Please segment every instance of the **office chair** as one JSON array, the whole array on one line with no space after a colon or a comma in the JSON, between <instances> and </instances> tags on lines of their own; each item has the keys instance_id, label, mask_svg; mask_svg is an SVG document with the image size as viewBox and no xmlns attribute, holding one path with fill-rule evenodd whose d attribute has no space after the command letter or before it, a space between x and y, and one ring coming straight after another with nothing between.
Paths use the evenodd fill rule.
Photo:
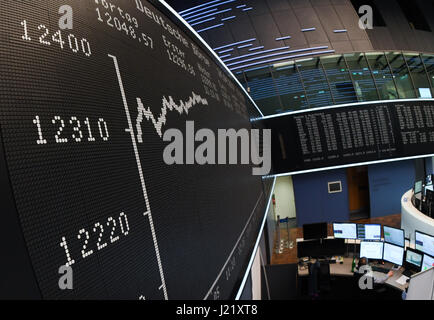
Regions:
<instances>
[{"instance_id":1,"label":"office chair","mask_svg":"<svg viewBox=\"0 0 434 320\"><path fill-rule=\"evenodd\" d=\"M325 293L331 291L331 285L330 266L328 262L320 262L318 261L314 263L310 263L308 268L309 272L309 295L313 298L319 298L319 294Z\"/></svg>"},{"instance_id":2,"label":"office chair","mask_svg":"<svg viewBox=\"0 0 434 320\"><path fill-rule=\"evenodd\" d=\"M309 277L308 280L308 293L310 297L314 299L319 297L319 278L320 268L320 264L317 260L317 262L308 264Z\"/></svg>"},{"instance_id":3,"label":"office chair","mask_svg":"<svg viewBox=\"0 0 434 320\"><path fill-rule=\"evenodd\" d=\"M373 285L372 289L368 289L362 290L359 285L360 280L364 274L356 273L354 273L353 292L354 297L355 297L362 300L371 300L382 299L386 298L385 293L387 292L386 287L384 284L379 284L375 283L374 279L372 279L372 285Z\"/></svg>"},{"instance_id":4,"label":"office chair","mask_svg":"<svg viewBox=\"0 0 434 320\"><path fill-rule=\"evenodd\" d=\"M319 289L320 293L328 292L331 291L331 283L330 268L330 264L327 262L321 262L320 264L319 277Z\"/></svg>"},{"instance_id":5,"label":"office chair","mask_svg":"<svg viewBox=\"0 0 434 320\"><path fill-rule=\"evenodd\" d=\"M371 300L376 298L373 295L373 290L368 289L362 290L359 285L360 279L365 275L360 273L355 272L353 278L354 279L353 283L352 294L353 292L353 297L362 300ZM374 288L375 288L375 284L374 283ZM374 282L373 279L371 280Z\"/></svg>"}]
</instances>

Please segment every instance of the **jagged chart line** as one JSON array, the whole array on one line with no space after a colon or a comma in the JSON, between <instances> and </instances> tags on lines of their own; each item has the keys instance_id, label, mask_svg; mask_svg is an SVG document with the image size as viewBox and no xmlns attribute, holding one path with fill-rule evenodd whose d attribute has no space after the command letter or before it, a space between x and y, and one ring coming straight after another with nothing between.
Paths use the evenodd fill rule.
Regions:
<instances>
[{"instance_id":1,"label":"jagged chart line","mask_svg":"<svg viewBox=\"0 0 434 320\"><path fill-rule=\"evenodd\" d=\"M200 96L192 92L192 93L188 100L184 101L180 100L178 105L174 100L172 96L169 96L168 99L163 95L162 102L162 106L160 115L156 118L150 109L151 108L145 108L141 100L141 98L137 98L138 112L138 116L136 122L137 135L137 139L139 143L143 143L142 132L141 125L145 117L147 121L151 120L157 133L161 138L163 135L162 130L162 126L166 124L166 116L169 111L177 111L181 116L183 113L188 114L189 110L195 106L200 104L204 106L208 106L208 101Z\"/></svg>"},{"instance_id":2,"label":"jagged chart line","mask_svg":"<svg viewBox=\"0 0 434 320\"><path fill-rule=\"evenodd\" d=\"M133 129L133 125L132 123L128 105L124 88L120 71L117 58L116 56L109 54L108 55L113 61L118 81L119 87L123 102L128 123L128 129L125 131L130 133L134 152L142 189L146 210L143 216L147 216L150 228L155 250L160 277L162 283L159 289L163 289L163 292L165 300L168 300L168 296L167 289L165 281L164 273L155 229L153 221L151 209L148 196L139 154Z\"/></svg>"}]
</instances>

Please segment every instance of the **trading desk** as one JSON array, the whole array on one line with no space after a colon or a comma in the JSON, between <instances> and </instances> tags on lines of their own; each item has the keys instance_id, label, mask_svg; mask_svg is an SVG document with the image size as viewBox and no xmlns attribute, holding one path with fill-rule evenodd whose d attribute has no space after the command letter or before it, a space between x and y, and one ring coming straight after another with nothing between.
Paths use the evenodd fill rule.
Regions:
<instances>
[{"instance_id":1,"label":"trading desk","mask_svg":"<svg viewBox=\"0 0 434 320\"><path fill-rule=\"evenodd\" d=\"M414 194L413 190L409 190L402 196L401 203L401 228L405 230L405 237L410 239L412 244L414 244L414 235L416 230L429 234L434 234L434 219L430 217L419 211L419 209L414 206L411 200Z\"/></svg>"},{"instance_id":2,"label":"trading desk","mask_svg":"<svg viewBox=\"0 0 434 320\"><path fill-rule=\"evenodd\" d=\"M354 273L351 271L352 267L352 263L353 257L343 257L343 264L337 263L330 264L330 275L334 276L353 277ZM402 276L404 269L402 266L399 270L392 270L392 266L394 265L385 261L385 265L378 265L383 268L389 269L393 271L394 275L385 282L385 284L390 286L398 290L404 291L407 285L406 284L402 285L396 281ZM298 268L298 277L308 277L309 273L307 268L304 268L299 265ZM374 276L378 276L380 277L385 275L379 272L373 271Z\"/></svg>"}]
</instances>

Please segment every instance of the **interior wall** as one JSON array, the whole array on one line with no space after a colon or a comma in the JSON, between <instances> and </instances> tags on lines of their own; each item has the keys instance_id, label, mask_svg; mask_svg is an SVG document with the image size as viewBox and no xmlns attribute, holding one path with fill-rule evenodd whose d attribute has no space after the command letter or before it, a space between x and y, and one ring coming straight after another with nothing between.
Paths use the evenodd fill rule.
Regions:
<instances>
[{"instance_id":1,"label":"interior wall","mask_svg":"<svg viewBox=\"0 0 434 320\"><path fill-rule=\"evenodd\" d=\"M279 177L276 179L276 183L274 192L276 205L276 215L280 215L280 219L291 218L295 218L296 216L295 196L294 195L293 181L291 176L284 177Z\"/></svg>"},{"instance_id":2,"label":"interior wall","mask_svg":"<svg viewBox=\"0 0 434 320\"><path fill-rule=\"evenodd\" d=\"M379 217L401 213L401 198L404 193L413 187L415 179L415 171L414 160L408 160L406 161L400 161L371 165L370 165L368 169L370 192L371 217Z\"/></svg>"},{"instance_id":3,"label":"interior wall","mask_svg":"<svg viewBox=\"0 0 434 320\"><path fill-rule=\"evenodd\" d=\"M274 247L274 243L276 228L276 221L274 217L274 213L273 206L272 203L269 207L267 214L267 219L266 224L268 240L268 250L269 254L267 255L268 263L270 263L271 258Z\"/></svg>"},{"instance_id":4,"label":"interior wall","mask_svg":"<svg viewBox=\"0 0 434 320\"><path fill-rule=\"evenodd\" d=\"M367 30L370 40L375 50L402 50L428 52L434 52L434 33L420 30L412 29L409 24L403 12L395 0L375 0L375 3L383 18L386 24L386 27L375 27L371 30ZM430 26L431 30L434 30L434 12L432 2L424 0L414 0L415 4L418 5L425 17L427 22Z\"/></svg>"},{"instance_id":5,"label":"interior wall","mask_svg":"<svg viewBox=\"0 0 434 320\"><path fill-rule=\"evenodd\" d=\"M324 222L349 221L349 205L346 169L333 170L292 176L293 180L295 198L295 202L297 214L297 224L300 228L304 224L320 222ZM328 182L334 182L337 181L342 181L342 192L329 194L328 191Z\"/></svg>"}]
</instances>

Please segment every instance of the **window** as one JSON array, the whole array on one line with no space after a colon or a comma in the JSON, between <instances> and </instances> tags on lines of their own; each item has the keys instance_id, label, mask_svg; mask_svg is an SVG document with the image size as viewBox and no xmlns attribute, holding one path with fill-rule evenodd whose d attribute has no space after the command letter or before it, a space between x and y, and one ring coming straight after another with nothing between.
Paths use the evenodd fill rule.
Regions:
<instances>
[{"instance_id":1,"label":"window","mask_svg":"<svg viewBox=\"0 0 434 320\"><path fill-rule=\"evenodd\" d=\"M344 59L342 55L334 55L336 56L322 57L321 62L325 70L328 80L330 84L332 94L336 104L340 104L353 103L358 101L349 71L347 67Z\"/></svg>"},{"instance_id":2,"label":"window","mask_svg":"<svg viewBox=\"0 0 434 320\"><path fill-rule=\"evenodd\" d=\"M380 99L384 100L399 99L395 84L394 79L388 64L385 54L382 52L370 52L366 53L366 57L370 65L373 76L380 95Z\"/></svg>"},{"instance_id":3,"label":"window","mask_svg":"<svg viewBox=\"0 0 434 320\"><path fill-rule=\"evenodd\" d=\"M431 31L431 29L424 16L424 15L418 6L416 1L401 0L397 0L397 2L406 18L411 28L414 29L426 31Z\"/></svg>"},{"instance_id":4,"label":"window","mask_svg":"<svg viewBox=\"0 0 434 320\"><path fill-rule=\"evenodd\" d=\"M366 59L364 53L352 53L350 54L346 54L344 55L350 70L354 83L355 91L360 102L365 101L374 101L379 99L376 87Z\"/></svg>"},{"instance_id":5,"label":"window","mask_svg":"<svg viewBox=\"0 0 434 320\"><path fill-rule=\"evenodd\" d=\"M390 65L394 76L398 93L400 99L409 98L416 98L416 97L410 74L405 61L404 60L403 55L399 52L393 52L389 53L386 53Z\"/></svg>"},{"instance_id":6,"label":"window","mask_svg":"<svg viewBox=\"0 0 434 320\"><path fill-rule=\"evenodd\" d=\"M426 70L428 74L428 78L430 79L432 91L432 95L434 96L434 55L423 54L422 57Z\"/></svg>"},{"instance_id":7,"label":"window","mask_svg":"<svg viewBox=\"0 0 434 320\"><path fill-rule=\"evenodd\" d=\"M351 0L351 2L358 15L359 8L364 5L368 5L372 8L373 12L373 26L376 27L382 27L386 26L386 24L380 12L375 4L373 0Z\"/></svg>"},{"instance_id":8,"label":"window","mask_svg":"<svg viewBox=\"0 0 434 320\"><path fill-rule=\"evenodd\" d=\"M265 114L274 114L277 110L281 109L281 105L278 92L277 90L270 71L268 67L255 70L245 72L246 82L247 80L248 91L252 98L257 104L261 110Z\"/></svg>"},{"instance_id":9,"label":"window","mask_svg":"<svg viewBox=\"0 0 434 320\"><path fill-rule=\"evenodd\" d=\"M308 101L311 108L326 106L329 106L334 104L331 96L328 82L326 78L323 70L320 65L320 61L319 58L313 58L309 59L295 61L299 70L306 92Z\"/></svg>"},{"instance_id":10,"label":"window","mask_svg":"<svg viewBox=\"0 0 434 320\"><path fill-rule=\"evenodd\" d=\"M426 74L424 65L419 54L405 53L404 55L413 80L414 85L416 89L419 98L432 98L430 90L430 86L429 79Z\"/></svg>"},{"instance_id":11,"label":"window","mask_svg":"<svg viewBox=\"0 0 434 320\"><path fill-rule=\"evenodd\" d=\"M282 104L283 110L281 111L290 111L302 109L307 108L308 104L306 98L304 89L302 85L299 73L298 73L294 63L291 62L273 66L272 72L278 92L279 92Z\"/></svg>"}]
</instances>

